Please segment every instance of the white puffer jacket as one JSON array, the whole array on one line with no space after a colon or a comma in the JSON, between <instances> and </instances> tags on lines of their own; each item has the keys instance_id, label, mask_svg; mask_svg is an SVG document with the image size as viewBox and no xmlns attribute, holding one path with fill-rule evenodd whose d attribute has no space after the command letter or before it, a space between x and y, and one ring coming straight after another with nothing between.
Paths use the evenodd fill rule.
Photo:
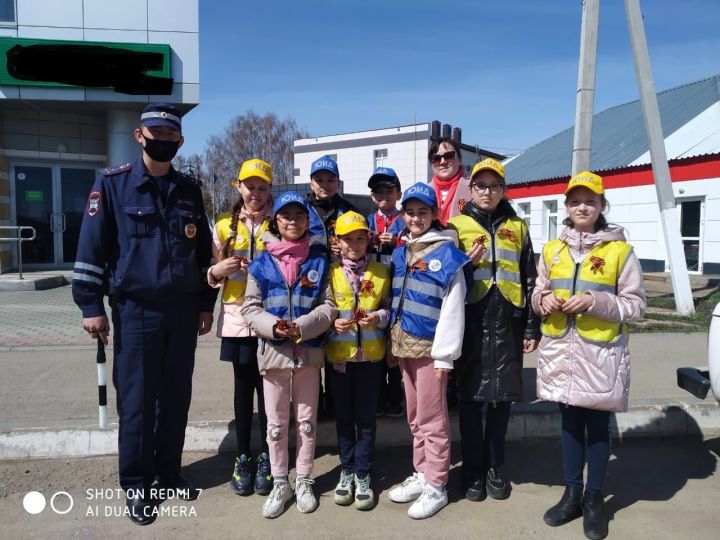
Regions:
<instances>
[{"instance_id":1,"label":"white puffer jacket","mask_svg":"<svg viewBox=\"0 0 720 540\"><path fill-rule=\"evenodd\" d=\"M629 336L624 332L615 343L603 344L589 342L580 337L572 323L565 335L556 338L543 336L539 346L537 368L537 395L540 399L593 409L620 412L627 411L630 380L630 361L628 345ZM631 252L618 278L617 294L590 291L594 301L587 313L599 318L613 322L626 323L640 319L645 311L646 303L642 272L637 256ZM590 234L582 233L566 227L560 235L560 240L565 241L575 262L580 262L597 243L614 240L625 240L624 230L620 227ZM545 315L541 302L542 297L552 293L547 269L541 256L538 268L538 276L532 298L533 309L540 315Z\"/></svg>"}]
</instances>

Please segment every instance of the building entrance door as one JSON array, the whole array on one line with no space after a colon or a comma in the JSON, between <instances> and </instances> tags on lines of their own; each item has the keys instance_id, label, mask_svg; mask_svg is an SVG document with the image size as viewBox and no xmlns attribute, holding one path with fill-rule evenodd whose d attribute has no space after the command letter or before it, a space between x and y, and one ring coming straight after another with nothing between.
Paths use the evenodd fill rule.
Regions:
<instances>
[{"instance_id":1,"label":"building entrance door","mask_svg":"<svg viewBox=\"0 0 720 540\"><path fill-rule=\"evenodd\" d=\"M71 268L76 255L80 226L88 195L94 182L95 169L87 164L78 166L16 163L11 168L15 223L19 226L26 225L32 226L36 229L37 235L35 241L23 243L23 267L30 269Z\"/></svg>"}]
</instances>

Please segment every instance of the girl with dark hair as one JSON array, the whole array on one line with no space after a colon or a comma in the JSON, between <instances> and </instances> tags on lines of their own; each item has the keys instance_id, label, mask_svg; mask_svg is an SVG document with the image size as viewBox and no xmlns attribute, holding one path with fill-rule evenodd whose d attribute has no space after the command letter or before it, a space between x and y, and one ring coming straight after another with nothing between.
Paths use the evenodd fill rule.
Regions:
<instances>
[{"instance_id":1,"label":"girl with dark hair","mask_svg":"<svg viewBox=\"0 0 720 540\"><path fill-rule=\"evenodd\" d=\"M476 163L470 179L471 199L464 207L461 215L451 219L450 223L458 232L460 248L473 262L473 286L465 312L466 323L462 357L457 362L455 370L460 397L460 425L462 460L462 486L467 500L480 501L488 495L494 499L505 499L510 496L511 486L504 473L505 439L513 402L521 401L523 397L522 367L524 354L536 350L540 336L539 319L530 307L530 298L537 274L532 244L525 222L517 216L506 197L507 191L502 164L489 158Z\"/></svg>"},{"instance_id":2,"label":"girl with dark hair","mask_svg":"<svg viewBox=\"0 0 720 540\"><path fill-rule=\"evenodd\" d=\"M390 328L392 355L399 363L405 388L407 416L413 438L413 474L389 492L390 501L401 503L414 502L408 509L408 515L415 519L429 518L448 504L446 487L450 465L450 426L446 394L448 375L460 354L464 327L464 302L468 284L466 273L470 259L457 248L457 235L437 222L438 209L435 191L422 181L406 189L402 201L402 213L407 232L401 237L405 244L393 252L392 306Z\"/></svg>"},{"instance_id":3,"label":"girl with dark hair","mask_svg":"<svg viewBox=\"0 0 720 540\"><path fill-rule=\"evenodd\" d=\"M230 483L234 492L240 495L260 494L267 495L273 486L267 444L263 442L261 452L252 455L250 447L254 397L257 393L259 427L264 439L267 421L264 408L262 380L258 371L257 356L258 339L240 314L240 310L245 294L248 264L265 249L261 234L267 229L271 212L270 190L272 179L272 168L270 164L257 158L243 162L237 178L233 183L238 192L238 198L231 212L219 215L213 234L215 263L208 270L208 283L213 287L222 289L222 301L217 328L221 340L220 360L232 362L234 374L234 405L236 438L238 451Z\"/></svg>"},{"instance_id":4,"label":"girl with dark hair","mask_svg":"<svg viewBox=\"0 0 720 540\"><path fill-rule=\"evenodd\" d=\"M544 522L552 527L562 525L582 515L585 536L593 540L605 538L609 531L604 511L602 491L610 453L610 413L627 411L630 374L628 323L640 319L646 306L641 266L621 227L608 226L601 213L607 208L601 176L585 171L571 177L565 192L568 223L558 239L546 243L539 264L537 281L532 297L533 310L543 317L537 367L537 397L559 403L562 421L561 443L564 473L565 491L560 501L545 513ZM583 483L583 470L587 461L587 479Z\"/></svg>"},{"instance_id":5,"label":"girl with dark hair","mask_svg":"<svg viewBox=\"0 0 720 540\"><path fill-rule=\"evenodd\" d=\"M261 510L265 518L275 518L283 513L288 502L295 497L298 510L303 513L313 512L317 507L311 476L313 468L316 438L320 372L324 362L324 335L338 315L330 286L327 256L321 248L311 249L308 232L310 210L305 199L295 192L286 192L275 201L272 220L279 236L275 237L268 231L264 236L266 251L249 265L246 295L241 313L260 340L258 352L258 367L262 375L268 421L267 438L274 485ZM290 412L291 402L294 411L296 438L296 489L294 494L288 481Z\"/></svg>"}]
</instances>

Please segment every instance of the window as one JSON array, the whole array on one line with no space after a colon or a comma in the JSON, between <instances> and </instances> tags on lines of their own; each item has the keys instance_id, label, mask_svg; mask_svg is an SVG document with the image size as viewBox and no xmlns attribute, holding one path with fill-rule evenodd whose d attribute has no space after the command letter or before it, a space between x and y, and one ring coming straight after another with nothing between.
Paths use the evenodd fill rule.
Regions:
<instances>
[{"instance_id":1,"label":"window","mask_svg":"<svg viewBox=\"0 0 720 540\"><path fill-rule=\"evenodd\" d=\"M381 167L385 167L387 162L388 154L388 149L379 149L374 151L374 167L376 168Z\"/></svg>"},{"instance_id":2,"label":"window","mask_svg":"<svg viewBox=\"0 0 720 540\"><path fill-rule=\"evenodd\" d=\"M557 210L558 204L556 200L544 201L544 211L546 218L545 238L547 241L552 240L557 238L557 217L558 219Z\"/></svg>"},{"instance_id":3,"label":"window","mask_svg":"<svg viewBox=\"0 0 720 540\"><path fill-rule=\"evenodd\" d=\"M0 0L0 24L5 23L15 23L16 19L15 0Z\"/></svg>"},{"instance_id":4,"label":"window","mask_svg":"<svg viewBox=\"0 0 720 540\"><path fill-rule=\"evenodd\" d=\"M531 202L525 202L523 203L518 203L518 216L524 219L527 225L528 229L530 228L531 218Z\"/></svg>"}]
</instances>

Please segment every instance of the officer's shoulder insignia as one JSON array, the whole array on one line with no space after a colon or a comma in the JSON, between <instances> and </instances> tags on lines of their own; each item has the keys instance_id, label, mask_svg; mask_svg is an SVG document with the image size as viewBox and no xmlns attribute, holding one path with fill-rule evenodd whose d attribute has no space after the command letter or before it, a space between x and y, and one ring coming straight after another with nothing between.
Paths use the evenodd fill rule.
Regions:
<instances>
[{"instance_id":1,"label":"officer's shoulder insignia","mask_svg":"<svg viewBox=\"0 0 720 540\"><path fill-rule=\"evenodd\" d=\"M115 164L105 168L99 170L100 174L107 176L111 176L127 172L132 169L132 162L127 162L125 163Z\"/></svg>"}]
</instances>

